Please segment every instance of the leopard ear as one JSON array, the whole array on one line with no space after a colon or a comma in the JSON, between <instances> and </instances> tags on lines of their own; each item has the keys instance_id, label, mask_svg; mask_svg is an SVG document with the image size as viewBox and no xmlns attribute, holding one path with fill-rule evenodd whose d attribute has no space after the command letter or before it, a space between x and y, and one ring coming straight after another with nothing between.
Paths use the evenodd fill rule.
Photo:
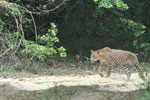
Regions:
<instances>
[{"instance_id":1,"label":"leopard ear","mask_svg":"<svg viewBox=\"0 0 150 100\"><path fill-rule=\"evenodd\" d=\"M91 50L91 54L93 51L94 50Z\"/></svg>"}]
</instances>

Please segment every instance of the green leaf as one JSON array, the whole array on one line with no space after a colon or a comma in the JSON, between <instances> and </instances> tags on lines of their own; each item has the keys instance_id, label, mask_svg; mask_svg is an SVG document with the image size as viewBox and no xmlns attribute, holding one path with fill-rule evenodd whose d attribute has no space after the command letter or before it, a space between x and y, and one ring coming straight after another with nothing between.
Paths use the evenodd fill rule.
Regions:
<instances>
[{"instance_id":1,"label":"green leaf","mask_svg":"<svg viewBox=\"0 0 150 100\"><path fill-rule=\"evenodd\" d=\"M52 27L52 28L56 28L56 25L54 23L50 23Z\"/></svg>"},{"instance_id":2,"label":"green leaf","mask_svg":"<svg viewBox=\"0 0 150 100\"><path fill-rule=\"evenodd\" d=\"M94 0L94 2L98 2L98 0Z\"/></svg>"},{"instance_id":3,"label":"green leaf","mask_svg":"<svg viewBox=\"0 0 150 100\"><path fill-rule=\"evenodd\" d=\"M61 58L62 57L66 57L68 55L65 53L60 53Z\"/></svg>"},{"instance_id":4,"label":"green leaf","mask_svg":"<svg viewBox=\"0 0 150 100\"><path fill-rule=\"evenodd\" d=\"M141 26L142 29L146 29L146 26L144 25Z\"/></svg>"},{"instance_id":5,"label":"green leaf","mask_svg":"<svg viewBox=\"0 0 150 100\"><path fill-rule=\"evenodd\" d=\"M20 10L16 7L13 7L12 9L15 14Z\"/></svg>"}]
</instances>

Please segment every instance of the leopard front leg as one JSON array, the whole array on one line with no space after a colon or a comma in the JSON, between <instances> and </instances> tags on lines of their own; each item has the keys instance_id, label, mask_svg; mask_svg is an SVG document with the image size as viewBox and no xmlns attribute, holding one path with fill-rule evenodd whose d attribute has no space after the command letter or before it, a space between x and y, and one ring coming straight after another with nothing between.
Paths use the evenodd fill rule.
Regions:
<instances>
[{"instance_id":1,"label":"leopard front leg","mask_svg":"<svg viewBox=\"0 0 150 100\"><path fill-rule=\"evenodd\" d=\"M124 79L127 81L130 79L131 75L130 69L129 68L125 68L125 72L127 76L128 77Z\"/></svg>"},{"instance_id":2,"label":"leopard front leg","mask_svg":"<svg viewBox=\"0 0 150 100\"><path fill-rule=\"evenodd\" d=\"M104 66L99 66L98 71L100 76L103 77L105 76L103 74Z\"/></svg>"}]
</instances>

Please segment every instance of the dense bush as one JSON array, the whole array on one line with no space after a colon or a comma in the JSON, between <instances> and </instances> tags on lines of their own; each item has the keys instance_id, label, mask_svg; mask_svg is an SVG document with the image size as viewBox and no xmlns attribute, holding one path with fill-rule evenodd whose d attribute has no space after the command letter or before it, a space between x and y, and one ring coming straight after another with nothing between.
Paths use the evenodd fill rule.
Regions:
<instances>
[{"instance_id":1,"label":"dense bush","mask_svg":"<svg viewBox=\"0 0 150 100\"><path fill-rule=\"evenodd\" d=\"M12 67L13 67L12 62L12 60L16 67L16 64L18 59L20 63L21 61L19 60L26 60L28 63L28 60L33 60L33 58L34 58L45 61L55 56L59 53L61 57L66 57L65 47L64 49L61 45L61 47L58 47L54 44L59 42L59 40L56 35L57 35L58 31L55 24L53 23L48 23L51 25L47 25L52 28L48 28L46 33L40 34L38 34L36 23L35 19L34 18L33 12L30 11L23 6L16 3L12 3L4 1L0 1L0 8L1 6L0 12L1 16L0 23L0 42L1 40L0 47L1 47L0 54L0 64L2 65L0 68L4 67L8 67L8 65ZM32 36L33 35L31 38L26 37L28 36L27 32L31 32ZM17 60L14 59L18 56ZM20 57L22 58L23 56L23 59L20 59ZM32 31L32 32L30 31L31 29Z\"/></svg>"}]
</instances>

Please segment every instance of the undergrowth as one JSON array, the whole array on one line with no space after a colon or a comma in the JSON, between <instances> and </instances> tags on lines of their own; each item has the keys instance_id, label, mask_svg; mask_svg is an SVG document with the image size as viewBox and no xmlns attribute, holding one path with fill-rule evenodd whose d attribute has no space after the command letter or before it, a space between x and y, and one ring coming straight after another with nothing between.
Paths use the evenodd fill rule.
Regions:
<instances>
[{"instance_id":1,"label":"undergrowth","mask_svg":"<svg viewBox=\"0 0 150 100\"><path fill-rule=\"evenodd\" d=\"M5 65L1 66L2 69L0 71L0 76L3 77L15 76L20 77L28 77L43 76L60 75L88 75L95 74L96 72L96 70L94 70L89 61L90 60L85 60L73 58L74 57L70 58L66 57L67 58L56 57L56 58L49 60L45 61L41 61L37 60L28 61L28 65L23 59L20 63L20 67L9 67L7 70Z\"/></svg>"}]
</instances>

